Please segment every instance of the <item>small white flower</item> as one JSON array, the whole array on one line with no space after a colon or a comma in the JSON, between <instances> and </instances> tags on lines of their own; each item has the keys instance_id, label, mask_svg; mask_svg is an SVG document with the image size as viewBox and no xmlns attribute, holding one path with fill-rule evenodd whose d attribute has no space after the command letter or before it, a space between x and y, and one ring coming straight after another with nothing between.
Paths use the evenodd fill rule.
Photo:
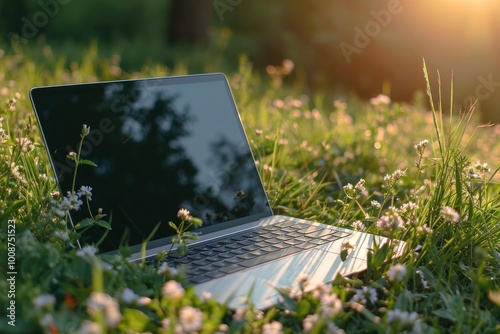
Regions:
<instances>
[{"instance_id":1,"label":"small white flower","mask_svg":"<svg viewBox=\"0 0 500 334\"><path fill-rule=\"evenodd\" d=\"M323 295L320 300L321 304L321 313L326 316L330 317L341 312L343 308L342 302L335 293L331 293L333 294Z\"/></svg>"},{"instance_id":2,"label":"small white flower","mask_svg":"<svg viewBox=\"0 0 500 334\"><path fill-rule=\"evenodd\" d=\"M433 229L432 229L425 224L423 225L418 227L417 230L418 234L421 235L431 234L433 233Z\"/></svg>"},{"instance_id":3,"label":"small white flower","mask_svg":"<svg viewBox=\"0 0 500 334\"><path fill-rule=\"evenodd\" d=\"M175 299L179 299L183 297L185 292L184 288L181 285L181 284L174 280L171 280L167 282L162 286L162 296Z\"/></svg>"},{"instance_id":4,"label":"small white flower","mask_svg":"<svg viewBox=\"0 0 500 334\"><path fill-rule=\"evenodd\" d=\"M143 296L139 296L136 302L138 306L145 306L150 304L152 300L151 299L151 298Z\"/></svg>"},{"instance_id":5,"label":"small white flower","mask_svg":"<svg viewBox=\"0 0 500 334\"><path fill-rule=\"evenodd\" d=\"M340 219L337 224L340 226L344 226L347 225L348 221L347 223L347 220L343 219Z\"/></svg>"},{"instance_id":6,"label":"small white flower","mask_svg":"<svg viewBox=\"0 0 500 334\"><path fill-rule=\"evenodd\" d=\"M51 309L52 309L55 304L56 300L54 296L50 294L41 294L34 298L33 303L36 311Z\"/></svg>"},{"instance_id":7,"label":"small white flower","mask_svg":"<svg viewBox=\"0 0 500 334\"><path fill-rule=\"evenodd\" d=\"M364 179L360 179L356 185L354 186L356 187L354 187L357 192L362 193L366 192L366 189L364 185L365 184L365 180Z\"/></svg>"},{"instance_id":8,"label":"small white flower","mask_svg":"<svg viewBox=\"0 0 500 334\"><path fill-rule=\"evenodd\" d=\"M87 301L87 312L92 316L96 315L99 312L104 312L106 323L110 328L115 328L121 320L122 316L119 309L119 305L117 301L113 298L106 294L101 292L92 292Z\"/></svg>"},{"instance_id":9,"label":"small white flower","mask_svg":"<svg viewBox=\"0 0 500 334\"><path fill-rule=\"evenodd\" d=\"M90 127L85 124L83 124L82 130L82 134L83 136L87 136L90 132Z\"/></svg>"},{"instance_id":10,"label":"small white flower","mask_svg":"<svg viewBox=\"0 0 500 334\"><path fill-rule=\"evenodd\" d=\"M131 304L135 302L139 299L139 297L138 295L134 293L134 291L128 288L125 288L122 292L121 296L121 300L126 303Z\"/></svg>"},{"instance_id":11,"label":"small white flower","mask_svg":"<svg viewBox=\"0 0 500 334\"><path fill-rule=\"evenodd\" d=\"M273 322L265 324L262 327L262 334L279 334L283 333L283 328L281 323L277 321L273 321Z\"/></svg>"},{"instance_id":12,"label":"small white flower","mask_svg":"<svg viewBox=\"0 0 500 334\"><path fill-rule=\"evenodd\" d=\"M488 166L488 164L486 163L481 164L481 163L482 162L478 161L474 164L473 168L479 172L479 173L484 174L490 172L491 170Z\"/></svg>"},{"instance_id":13,"label":"small white flower","mask_svg":"<svg viewBox=\"0 0 500 334\"><path fill-rule=\"evenodd\" d=\"M391 98L383 94L380 94L375 97L371 98L369 101L373 106L384 105L389 105L391 102Z\"/></svg>"},{"instance_id":14,"label":"small white flower","mask_svg":"<svg viewBox=\"0 0 500 334\"><path fill-rule=\"evenodd\" d=\"M418 155L421 156L422 156L428 144L428 140L423 140L418 143L416 143L414 144L414 148Z\"/></svg>"},{"instance_id":15,"label":"small white flower","mask_svg":"<svg viewBox=\"0 0 500 334\"><path fill-rule=\"evenodd\" d=\"M352 224L354 229L358 231L364 231L366 230L365 226L362 221L357 220Z\"/></svg>"},{"instance_id":16,"label":"small white flower","mask_svg":"<svg viewBox=\"0 0 500 334\"><path fill-rule=\"evenodd\" d=\"M398 229L406 227L405 226L405 221L398 215L385 215L381 217L380 217L377 222L377 228L381 229L382 230L387 230L389 231Z\"/></svg>"},{"instance_id":17,"label":"small white flower","mask_svg":"<svg viewBox=\"0 0 500 334\"><path fill-rule=\"evenodd\" d=\"M319 319L319 315L317 314L310 314L304 318L302 325L303 327L303 331L304 333L308 333L313 329L315 324L317 323Z\"/></svg>"},{"instance_id":18,"label":"small white flower","mask_svg":"<svg viewBox=\"0 0 500 334\"><path fill-rule=\"evenodd\" d=\"M180 309L179 314L179 322L184 332L188 333L195 332L201 330L203 323L203 312L200 310L191 306L185 306Z\"/></svg>"},{"instance_id":19,"label":"small white flower","mask_svg":"<svg viewBox=\"0 0 500 334\"><path fill-rule=\"evenodd\" d=\"M400 282L404 280L406 276L407 272L407 268L403 264L397 263L389 268L388 275L388 277L389 281L394 282Z\"/></svg>"},{"instance_id":20,"label":"small white flower","mask_svg":"<svg viewBox=\"0 0 500 334\"><path fill-rule=\"evenodd\" d=\"M302 285L308 282L309 278L309 276L305 273L303 273L299 275L296 280L300 285Z\"/></svg>"},{"instance_id":21,"label":"small white flower","mask_svg":"<svg viewBox=\"0 0 500 334\"><path fill-rule=\"evenodd\" d=\"M369 302L372 304L376 303L378 299L376 290L374 288L365 286L361 289L356 289L356 294L352 297L351 301L359 303L365 305Z\"/></svg>"},{"instance_id":22,"label":"small white flower","mask_svg":"<svg viewBox=\"0 0 500 334\"><path fill-rule=\"evenodd\" d=\"M187 209L181 208L178 212L176 216L182 220L189 221L192 217L191 218L190 213Z\"/></svg>"},{"instance_id":23,"label":"small white flower","mask_svg":"<svg viewBox=\"0 0 500 334\"><path fill-rule=\"evenodd\" d=\"M351 183L349 183L343 187L343 189L347 197L351 199L357 199L361 194L365 194L367 191L364 185L365 184L365 180L364 179L360 179L354 187Z\"/></svg>"},{"instance_id":24,"label":"small white flower","mask_svg":"<svg viewBox=\"0 0 500 334\"><path fill-rule=\"evenodd\" d=\"M429 290L430 288L429 284L428 283L426 279L425 281L424 275L421 270L417 270L416 273L417 274L420 276L422 285L425 290Z\"/></svg>"},{"instance_id":25,"label":"small white flower","mask_svg":"<svg viewBox=\"0 0 500 334\"><path fill-rule=\"evenodd\" d=\"M376 209L380 209L381 208L381 204L377 201L376 200L372 200L370 203L372 207Z\"/></svg>"},{"instance_id":26,"label":"small white flower","mask_svg":"<svg viewBox=\"0 0 500 334\"><path fill-rule=\"evenodd\" d=\"M91 321L87 320L84 320L76 332L76 334L101 334L102 332L100 325L96 322Z\"/></svg>"},{"instance_id":27,"label":"small white flower","mask_svg":"<svg viewBox=\"0 0 500 334\"><path fill-rule=\"evenodd\" d=\"M457 212L452 208L448 206L446 206L442 208L441 213L444 219L447 221L454 223L456 223L460 221L460 216L458 212Z\"/></svg>"},{"instance_id":28,"label":"small white flower","mask_svg":"<svg viewBox=\"0 0 500 334\"><path fill-rule=\"evenodd\" d=\"M402 311L398 309L393 310L388 310L387 315L386 322L393 328L399 331L410 331L414 333L421 333L422 330L421 325L421 321L418 316L419 315L415 312L410 313L406 311Z\"/></svg>"},{"instance_id":29,"label":"small white flower","mask_svg":"<svg viewBox=\"0 0 500 334\"><path fill-rule=\"evenodd\" d=\"M79 198L80 197L76 194L72 194L68 190L67 195L67 196L63 198L61 203L59 205L59 210L63 211L67 211L72 210L78 211L83 203Z\"/></svg>"},{"instance_id":30,"label":"small white flower","mask_svg":"<svg viewBox=\"0 0 500 334\"><path fill-rule=\"evenodd\" d=\"M158 267L157 272L158 275L163 275L168 274L172 276L174 276L178 273L176 268L172 267L169 266L167 262L162 262L160 266Z\"/></svg>"},{"instance_id":31,"label":"small white flower","mask_svg":"<svg viewBox=\"0 0 500 334\"><path fill-rule=\"evenodd\" d=\"M92 257L97 253L97 248L93 247L95 246L87 245L77 251L76 255L83 258Z\"/></svg>"},{"instance_id":32,"label":"small white flower","mask_svg":"<svg viewBox=\"0 0 500 334\"><path fill-rule=\"evenodd\" d=\"M207 301L211 299L212 299L213 296L212 293L206 291L202 293L203 300Z\"/></svg>"},{"instance_id":33,"label":"small white flower","mask_svg":"<svg viewBox=\"0 0 500 334\"><path fill-rule=\"evenodd\" d=\"M55 237L64 241L68 241L70 240L69 235L67 231L62 231L58 230L54 232L54 235Z\"/></svg>"},{"instance_id":34,"label":"small white flower","mask_svg":"<svg viewBox=\"0 0 500 334\"><path fill-rule=\"evenodd\" d=\"M386 185L386 187L390 189L391 188L394 186L397 181L406 175L406 172L398 169L398 170L389 175L388 173L384 178L384 181Z\"/></svg>"},{"instance_id":35,"label":"small white flower","mask_svg":"<svg viewBox=\"0 0 500 334\"><path fill-rule=\"evenodd\" d=\"M87 197L89 201L91 200L92 192L91 193L92 189L90 186L81 186L80 190L77 193L79 197L83 197L81 196Z\"/></svg>"},{"instance_id":36,"label":"small white flower","mask_svg":"<svg viewBox=\"0 0 500 334\"><path fill-rule=\"evenodd\" d=\"M54 320L52 315L48 313L46 314L44 314L40 319L40 324L41 326L46 328L53 324Z\"/></svg>"},{"instance_id":37,"label":"small white flower","mask_svg":"<svg viewBox=\"0 0 500 334\"><path fill-rule=\"evenodd\" d=\"M400 209L400 213L405 215L408 216L414 215L419 207L419 205L415 203L410 201L410 202L403 204Z\"/></svg>"},{"instance_id":38,"label":"small white flower","mask_svg":"<svg viewBox=\"0 0 500 334\"><path fill-rule=\"evenodd\" d=\"M244 319L246 314L247 310L245 307L241 307L241 308L236 309L233 315L233 320L238 321L240 321Z\"/></svg>"}]
</instances>

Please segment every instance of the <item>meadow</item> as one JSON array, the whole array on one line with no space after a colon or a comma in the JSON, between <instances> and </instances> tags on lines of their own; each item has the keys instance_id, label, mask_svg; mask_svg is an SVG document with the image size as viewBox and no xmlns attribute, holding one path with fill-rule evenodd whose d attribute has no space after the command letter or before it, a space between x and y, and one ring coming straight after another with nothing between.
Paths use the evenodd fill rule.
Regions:
<instances>
[{"instance_id":1,"label":"meadow","mask_svg":"<svg viewBox=\"0 0 500 334\"><path fill-rule=\"evenodd\" d=\"M454 104L453 96L441 96L441 87L454 85L452 78L440 78L435 70L423 66L427 84L411 103L399 103L382 94L365 101L328 92L306 94L302 83L285 81L294 64L287 62L259 74L245 58L241 57L238 71L227 73L258 167L274 212L405 240L408 245L402 257L392 259L389 247L369 250L368 271L354 277L337 277L331 284L318 286L306 293L307 276L296 283L305 290L292 294L283 291L283 302L267 310L256 310L250 305L233 311L207 296L198 299L190 288L181 285L182 274L161 265L152 266L127 262L127 249L114 258L101 258L92 245L75 246L80 234L67 227L67 214L71 207L63 205L67 199L58 192L28 96L30 87L42 85L185 74L188 68L181 64L172 68L152 64L130 74L122 70L118 57L101 58L92 47L80 62L70 62L53 56L47 47L42 62L20 52L14 55L0 51L0 254L3 263L0 276L0 333L402 333L498 333L500 329L500 127L481 123L473 105L460 108ZM179 226L186 222L186 216L167 218Z\"/></svg>"}]
</instances>

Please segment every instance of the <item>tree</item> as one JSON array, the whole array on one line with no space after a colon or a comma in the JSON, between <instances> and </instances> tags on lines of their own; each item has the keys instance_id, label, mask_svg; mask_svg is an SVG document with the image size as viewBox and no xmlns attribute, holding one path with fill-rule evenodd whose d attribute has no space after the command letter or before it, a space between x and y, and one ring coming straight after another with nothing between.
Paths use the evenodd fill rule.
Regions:
<instances>
[{"instance_id":1,"label":"tree","mask_svg":"<svg viewBox=\"0 0 500 334\"><path fill-rule=\"evenodd\" d=\"M170 17L168 33L168 38L171 43L188 45L193 46L206 46L209 42L210 32L213 22L213 9L212 0L172 0L172 4L170 10Z\"/></svg>"}]
</instances>

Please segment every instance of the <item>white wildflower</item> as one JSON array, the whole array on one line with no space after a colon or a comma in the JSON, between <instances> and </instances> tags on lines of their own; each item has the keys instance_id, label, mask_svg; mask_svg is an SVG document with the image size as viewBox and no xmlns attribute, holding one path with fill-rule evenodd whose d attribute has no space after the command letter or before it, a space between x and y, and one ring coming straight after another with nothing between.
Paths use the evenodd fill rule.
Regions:
<instances>
[{"instance_id":1,"label":"white wildflower","mask_svg":"<svg viewBox=\"0 0 500 334\"><path fill-rule=\"evenodd\" d=\"M129 288L125 288L122 292L121 296L121 300L126 303L131 304L136 302L139 298L139 296L138 295L134 293L134 291Z\"/></svg>"},{"instance_id":2,"label":"white wildflower","mask_svg":"<svg viewBox=\"0 0 500 334\"><path fill-rule=\"evenodd\" d=\"M347 109L347 103L342 100L338 99L335 99L333 103L334 107L338 110L342 110L343 111Z\"/></svg>"},{"instance_id":3,"label":"white wildflower","mask_svg":"<svg viewBox=\"0 0 500 334\"><path fill-rule=\"evenodd\" d=\"M345 331L342 329L338 327L337 327L335 323L331 321L327 322L327 328L325 333L328 334L345 334Z\"/></svg>"},{"instance_id":4,"label":"white wildflower","mask_svg":"<svg viewBox=\"0 0 500 334\"><path fill-rule=\"evenodd\" d=\"M185 292L184 288L181 285L181 284L174 280L171 280L167 282L162 286L162 296L175 299L179 299L183 297Z\"/></svg>"},{"instance_id":5,"label":"white wildflower","mask_svg":"<svg viewBox=\"0 0 500 334\"><path fill-rule=\"evenodd\" d=\"M429 140L423 140L418 143L416 143L414 144L414 148L418 155L421 156L422 156L429 142L427 141Z\"/></svg>"},{"instance_id":6,"label":"white wildflower","mask_svg":"<svg viewBox=\"0 0 500 334\"><path fill-rule=\"evenodd\" d=\"M82 130L82 134L83 136L87 136L90 132L90 126L88 126L85 124L83 124Z\"/></svg>"},{"instance_id":7,"label":"white wildflower","mask_svg":"<svg viewBox=\"0 0 500 334\"><path fill-rule=\"evenodd\" d=\"M419 205L415 203L410 201L411 202L406 203L402 205L399 211L400 213L409 216L411 216L415 214L417 209L419 208Z\"/></svg>"},{"instance_id":8,"label":"white wildflower","mask_svg":"<svg viewBox=\"0 0 500 334\"><path fill-rule=\"evenodd\" d=\"M177 215L177 217L184 221L189 221L192 217L190 216L190 212L186 209L181 208L178 212Z\"/></svg>"},{"instance_id":9,"label":"white wildflower","mask_svg":"<svg viewBox=\"0 0 500 334\"><path fill-rule=\"evenodd\" d=\"M421 333L422 330L421 325L421 321L418 316L417 312L412 312L410 313L406 311L402 311L398 309L390 310L387 312L387 316L386 320L389 326L390 326L399 332L407 331L411 331L415 333Z\"/></svg>"},{"instance_id":10,"label":"white wildflower","mask_svg":"<svg viewBox=\"0 0 500 334\"><path fill-rule=\"evenodd\" d=\"M45 313L40 319L40 325L43 327L48 328L52 323L53 325L54 320L52 314L48 313Z\"/></svg>"},{"instance_id":11,"label":"white wildflower","mask_svg":"<svg viewBox=\"0 0 500 334\"><path fill-rule=\"evenodd\" d=\"M364 187L365 181L364 179L360 179L354 187L351 183L349 183L343 187L345 193L348 198L353 199L357 199L361 194L365 194L367 192L365 186Z\"/></svg>"},{"instance_id":12,"label":"white wildflower","mask_svg":"<svg viewBox=\"0 0 500 334\"><path fill-rule=\"evenodd\" d=\"M362 221L357 220L352 224L354 229L360 231L364 231L366 230L365 226Z\"/></svg>"},{"instance_id":13,"label":"white wildflower","mask_svg":"<svg viewBox=\"0 0 500 334\"><path fill-rule=\"evenodd\" d=\"M337 224L339 226L343 226L347 225L348 221L347 223L347 220L343 219L340 219Z\"/></svg>"},{"instance_id":14,"label":"white wildflower","mask_svg":"<svg viewBox=\"0 0 500 334\"><path fill-rule=\"evenodd\" d=\"M333 294L323 295L320 300L321 304L321 313L326 316L330 317L341 312L343 308L342 302L335 293L331 293Z\"/></svg>"},{"instance_id":15,"label":"white wildflower","mask_svg":"<svg viewBox=\"0 0 500 334\"><path fill-rule=\"evenodd\" d=\"M319 319L319 315L317 314L310 314L304 318L302 325L303 327L303 332L305 333L309 333L313 329L315 324L317 323Z\"/></svg>"},{"instance_id":16,"label":"white wildflower","mask_svg":"<svg viewBox=\"0 0 500 334\"><path fill-rule=\"evenodd\" d=\"M87 301L87 311L91 316L95 316L98 312L104 312L106 324L111 328L115 328L121 320L122 316L120 312L118 302L107 294L100 292L92 292Z\"/></svg>"},{"instance_id":17,"label":"white wildflower","mask_svg":"<svg viewBox=\"0 0 500 334\"><path fill-rule=\"evenodd\" d=\"M388 173L384 178L384 181L388 189L392 188L396 183L399 180L406 175L406 172L398 169L398 170L389 175Z\"/></svg>"},{"instance_id":18,"label":"white wildflower","mask_svg":"<svg viewBox=\"0 0 500 334\"><path fill-rule=\"evenodd\" d=\"M48 310L52 309L55 304L56 300L54 296L50 294L41 294L34 298L33 302L35 310L38 311L44 310Z\"/></svg>"},{"instance_id":19,"label":"white wildflower","mask_svg":"<svg viewBox=\"0 0 500 334\"><path fill-rule=\"evenodd\" d=\"M102 330L99 324L99 323L87 320L84 320L76 332L76 334L101 334Z\"/></svg>"},{"instance_id":20,"label":"white wildflower","mask_svg":"<svg viewBox=\"0 0 500 334\"><path fill-rule=\"evenodd\" d=\"M81 186L80 190L77 193L78 196L81 197L87 197L89 201L91 200L92 192L91 193L92 189L90 186Z\"/></svg>"},{"instance_id":21,"label":"white wildflower","mask_svg":"<svg viewBox=\"0 0 500 334\"><path fill-rule=\"evenodd\" d=\"M431 234L433 233L433 229L429 227L425 224L423 225L418 227L417 229L417 233L420 235L424 235Z\"/></svg>"},{"instance_id":22,"label":"white wildflower","mask_svg":"<svg viewBox=\"0 0 500 334\"><path fill-rule=\"evenodd\" d=\"M361 289L356 289L356 293L351 299L352 303L353 302L359 303L366 306L369 301L372 305L376 303L378 299L376 290L374 288L365 286Z\"/></svg>"},{"instance_id":23,"label":"white wildflower","mask_svg":"<svg viewBox=\"0 0 500 334\"><path fill-rule=\"evenodd\" d=\"M150 304L152 300L151 298L143 296L139 296L136 302L138 306L145 306Z\"/></svg>"},{"instance_id":24,"label":"white wildflower","mask_svg":"<svg viewBox=\"0 0 500 334\"><path fill-rule=\"evenodd\" d=\"M241 320L245 319L245 316L247 312L247 309L245 307L241 307L236 309L233 315L233 320L237 321L241 321Z\"/></svg>"},{"instance_id":25,"label":"white wildflower","mask_svg":"<svg viewBox=\"0 0 500 334\"><path fill-rule=\"evenodd\" d=\"M405 265L398 263L389 268L388 275L388 277L389 281L394 282L402 282L405 278L407 274L407 269Z\"/></svg>"},{"instance_id":26,"label":"white wildflower","mask_svg":"<svg viewBox=\"0 0 500 334\"><path fill-rule=\"evenodd\" d=\"M428 284L427 280L425 280L423 272L420 270L416 270L416 274L418 274L420 276L422 285L425 290L429 290L430 288L429 284Z\"/></svg>"},{"instance_id":27,"label":"white wildflower","mask_svg":"<svg viewBox=\"0 0 500 334\"><path fill-rule=\"evenodd\" d=\"M283 328L281 323L277 321L272 321L274 322L268 323L263 325L262 330L262 334L279 334L283 333Z\"/></svg>"},{"instance_id":28,"label":"white wildflower","mask_svg":"<svg viewBox=\"0 0 500 334\"><path fill-rule=\"evenodd\" d=\"M21 137L23 138L16 138L15 140L18 145L20 148L22 153L25 153L33 151L35 148L34 144L33 143L30 139L26 137Z\"/></svg>"},{"instance_id":29,"label":"white wildflower","mask_svg":"<svg viewBox=\"0 0 500 334\"><path fill-rule=\"evenodd\" d=\"M446 206L442 208L441 213L444 219L447 221L454 223L456 223L460 221L460 216L458 212L457 212L452 208L448 206Z\"/></svg>"},{"instance_id":30,"label":"white wildflower","mask_svg":"<svg viewBox=\"0 0 500 334\"><path fill-rule=\"evenodd\" d=\"M370 203L372 207L376 209L380 209L381 208L381 204L377 201L376 200L372 200Z\"/></svg>"},{"instance_id":31,"label":"white wildflower","mask_svg":"<svg viewBox=\"0 0 500 334\"><path fill-rule=\"evenodd\" d=\"M94 246L90 245L87 245L77 251L76 255L83 258L92 257L96 254L98 250Z\"/></svg>"},{"instance_id":32,"label":"white wildflower","mask_svg":"<svg viewBox=\"0 0 500 334\"><path fill-rule=\"evenodd\" d=\"M406 224L403 218L398 215L383 215L383 216L379 218L376 224L377 224L377 228L381 230L385 230L390 231L398 229L404 228Z\"/></svg>"},{"instance_id":33,"label":"white wildflower","mask_svg":"<svg viewBox=\"0 0 500 334\"><path fill-rule=\"evenodd\" d=\"M157 274L159 275L163 275L168 274L172 276L178 275L177 274L177 269L173 267L170 267L167 262L162 262L158 268L157 270Z\"/></svg>"},{"instance_id":34,"label":"white wildflower","mask_svg":"<svg viewBox=\"0 0 500 334\"><path fill-rule=\"evenodd\" d=\"M391 102L391 98L383 94L380 94L375 97L371 98L369 101L373 106L384 105L389 105Z\"/></svg>"},{"instance_id":35,"label":"white wildflower","mask_svg":"<svg viewBox=\"0 0 500 334\"><path fill-rule=\"evenodd\" d=\"M59 210L65 211L74 210L78 211L83 203L79 198L78 194L72 194L72 193L68 191L67 196L63 198L62 202L59 205Z\"/></svg>"},{"instance_id":36,"label":"white wildflower","mask_svg":"<svg viewBox=\"0 0 500 334\"><path fill-rule=\"evenodd\" d=\"M187 333L196 332L202 329L203 323L203 312L200 310L191 306L185 306L180 309L179 314L179 322L183 330Z\"/></svg>"},{"instance_id":37,"label":"white wildflower","mask_svg":"<svg viewBox=\"0 0 500 334\"><path fill-rule=\"evenodd\" d=\"M62 240L63 241L68 241L70 240L69 235L67 231L62 231L58 230L54 232L54 236L57 238Z\"/></svg>"},{"instance_id":38,"label":"white wildflower","mask_svg":"<svg viewBox=\"0 0 500 334\"><path fill-rule=\"evenodd\" d=\"M299 275L296 280L300 285L303 285L307 283L309 279L309 276L305 273L303 273Z\"/></svg>"}]
</instances>

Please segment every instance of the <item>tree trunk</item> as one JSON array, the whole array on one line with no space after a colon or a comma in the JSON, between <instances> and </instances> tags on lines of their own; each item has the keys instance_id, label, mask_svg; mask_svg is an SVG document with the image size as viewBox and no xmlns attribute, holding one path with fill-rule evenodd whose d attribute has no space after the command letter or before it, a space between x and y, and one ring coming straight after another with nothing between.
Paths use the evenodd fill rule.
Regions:
<instances>
[{"instance_id":1,"label":"tree trunk","mask_svg":"<svg viewBox=\"0 0 500 334\"><path fill-rule=\"evenodd\" d=\"M213 9L212 0L173 0L170 10L170 24L168 32L169 42L177 44L181 44L193 46L204 46L208 44L210 40L210 29L212 28L213 20Z\"/></svg>"}]
</instances>

